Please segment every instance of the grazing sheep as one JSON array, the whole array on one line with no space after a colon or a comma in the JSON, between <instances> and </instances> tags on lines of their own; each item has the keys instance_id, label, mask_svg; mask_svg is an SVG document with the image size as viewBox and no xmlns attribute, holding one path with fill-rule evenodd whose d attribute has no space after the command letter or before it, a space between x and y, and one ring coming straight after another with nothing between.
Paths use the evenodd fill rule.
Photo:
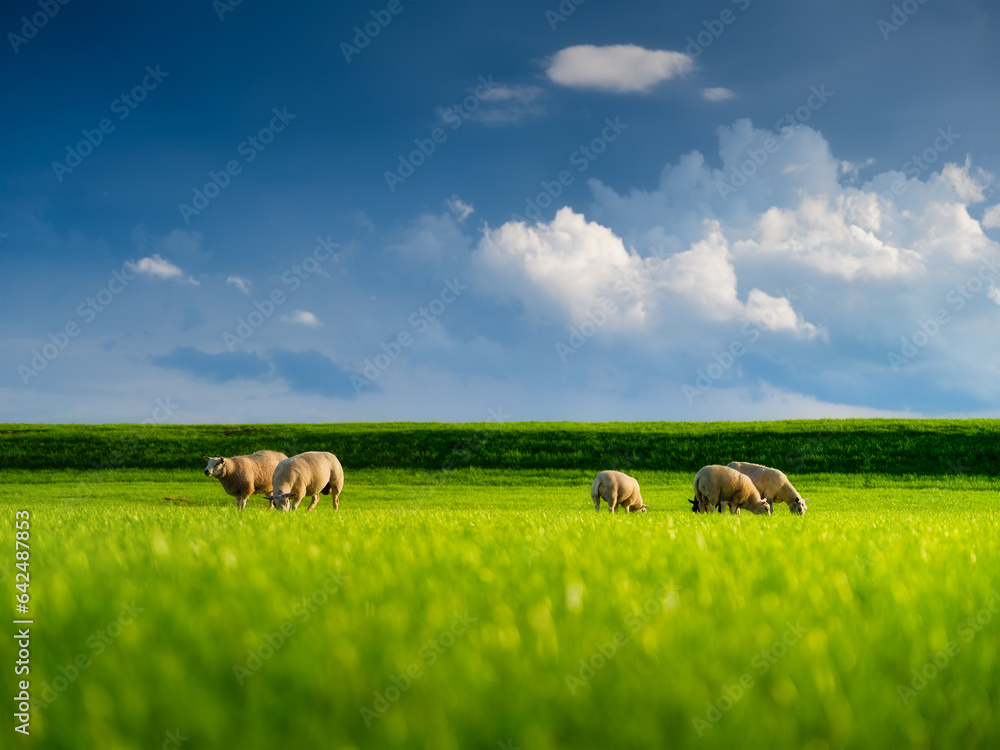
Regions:
<instances>
[{"instance_id":1,"label":"grazing sheep","mask_svg":"<svg viewBox=\"0 0 1000 750\"><path fill-rule=\"evenodd\" d=\"M602 498L608 502L610 512L615 514L617 506L621 505L628 512L640 512L645 513L647 506L643 504L639 485L636 479L621 472L610 470L599 472L592 485L591 495L596 511L600 511L600 503Z\"/></svg>"},{"instance_id":2,"label":"grazing sheep","mask_svg":"<svg viewBox=\"0 0 1000 750\"><path fill-rule=\"evenodd\" d=\"M318 503L320 494L331 494L334 510L339 509L339 497L344 487L344 475L342 467L336 456L327 452L310 451L298 454L281 462L275 467L273 475L273 493L266 498L271 502L271 507L284 510L297 509L304 495L312 495L312 501L306 510L313 510Z\"/></svg>"},{"instance_id":3,"label":"grazing sheep","mask_svg":"<svg viewBox=\"0 0 1000 750\"><path fill-rule=\"evenodd\" d=\"M753 463L733 461L727 466L749 477L762 496L772 508L774 502L782 502L788 505L790 512L800 515L804 514L807 509L806 503L808 499L804 499L791 484L784 473L779 470Z\"/></svg>"},{"instance_id":4,"label":"grazing sheep","mask_svg":"<svg viewBox=\"0 0 1000 750\"><path fill-rule=\"evenodd\" d=\"M205 475L218 478L224 490L230 495L236 497L239 510L244 509L248 498L254 494L266 495L272 492L272 477L275 467L288 457L283 453L272 451L261 451L253 454L233 457L203 457L208 463L204 471Z\"/></svg>"},{"instance_id":5,"label":"grazing sheep","mask_svg":"<svg viewBox=\"0 0 1000 750\"><path fill-rule=\"evenodd\" d=\"M770 515L770 507L762 498L751 480L736 470L719 465L711 465L702 468L696 475L694 482L695 498L701 512L709 512L713 507L721 510L721 503L728 503L730 513L738 513L740 508L746 508L757 514Z\"/></svg>"}]
</instances>

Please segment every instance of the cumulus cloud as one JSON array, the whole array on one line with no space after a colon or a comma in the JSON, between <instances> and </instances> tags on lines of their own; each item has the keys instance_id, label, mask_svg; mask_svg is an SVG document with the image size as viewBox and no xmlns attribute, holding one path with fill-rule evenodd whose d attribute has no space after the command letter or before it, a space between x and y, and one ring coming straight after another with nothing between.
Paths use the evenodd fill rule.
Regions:
<instances>
[{"instance_id":1,"label":"cumulus cloud","mask_svg":"<svg viewBox=\"0 0 1000 750\"><path fill-rule=\"evenodd\" d=\"M796 314L787 299L773 297L758 289L751 290L746 302L739 298L737 278L726 239L718 222L706 221L703 238L672 257L642 257L611 230L564 206L550 223L531 225L511 221L496 230L487 230L474 255L482 285L501 297L517 299L530 313L571 322L582 322L607 300L613 303L615 313L605 325L605 330L638 336L669 323L680 310L696 309L705 320L752 322L774 331L786 330L814 337L819 330Z\"/></svg>"},{"instance_id":2,"label":"cumulus cloud","mask_svg":"<svg viewBox=\"0 0 1000 750\"><path fill-rule=\"evenodd\" d=\"M245 294L249 294L252 284L252 282L248 279L238 276L232 275L226 278L226 283L235 287Z\"/></svg>"},{"instance_id":3,"label":"cumulus cloud","mask_svg":"<svg viewBox=\"0 0 1000 750\"><path fill-rule=\"evenodd\" d=\"M952 189L960 201L964 203L980 202L985 199L983 191L991 182L993 175L981 168L971 171L971 157L967 155L966 162L962 165L951 163L945 164L939 178Z\"/></svg>"},{"instance_id":4,"label":"cumulus cloud","mask_svg":"<svg viewBox=\"0 0 1000 750\"><path fill-rule=\"evenodd\" d=\"M985 228L1000 228L1000 204L987 208L984 212L981 224Z\"/></svg>"},{"instance_id":5,"label":"cumulus cloud","mask_svg":"<svg viewBox=\"0 0 1000 750\"><path fill-rule=\"evenodd\" d=\"M542 380L569 393L600 394L611 413L627 413L633 403L666 405L663 418L818 413L835 403L837 414L920 411L930 402L972 412L996 401L994 373L1000 372L1000 354L983 353L982 342L995 329L996 311L986 300L1000 303L1000 245L983 231L1000 209L987 208L980 223L968 211L989 194L985 177L972 162L937 163L937 171L860 170L872 164L842 160L818 131L801 123L771 130L740 120L717 130L717 153L686 152L664 166L650 187L619 190L589 179L590 199L564 206L558 202L538 221L511 220L477 231L458 220L463 212L455 197L438 215L427 214L396 232L387 246L398 266L443 269L470 280L471 293L462 299L463 315L441 319L439 345L425 337L383 386L387 396L418 376L510 383L534 400ZM925 347L925 327L943 309L949 318ZM531 361L530 377L513 364Z\"/></svg>"},{"instance_id":6,"label":"cumulus cloud","mask_svg":"<svg viewBox=\"0 0 1000 750\"><path fill-rule=\"evenodd\" d=\"M637 247L663 246L675 253L701 239L704 219L718 220L737 260L776 266L777 276L818 274L847 281L927 278L943 259L967 262L997 247L968 212L965 200L978 200L978 192L970 189L969 178L981 185L984 177L969 165L943 165L942 172L928 175L925 182L894 170L877 174L860 186L844 185L842 160L835 159L822 135L807 126L788 127L778 132L755 128L748 119L718 129L720 166L712 167L697 150L664 167L657 188L619 194L595 180L589 182L594 200L589 212L592 218L616 231L626 244Z\"/></svg>"},{"instance_id":7,"label":"cumulus cloud","mask_svg":"<svg viewBox=\"0 0 1000 750\"><path fill-rule=\"evenodd\" d=\"M293 310L286 314L282 314L279 319L283 322L308 327L314 327L318 326L320 322L314 313L308 311L298 310Z\"/></svg>"},{"instance_id":8,"label":"cumulus cloud","mask_svg":"<svg viewBox=\"0 0 1000 750\"><path fill-rule=\"evenodd\" d=\"M706 100L712 102L718 102L727 100L732 98L735 96L735 92L730 89L722 87L713 87L711 88L703 88L701 91L702 97Z\"/></svg>"},{"instance_id":9,"label":"cumulus cloud","mask_svg":"<svg viewBox=\"0 0 1000 750\"><path fill-rule=\"evenodd\" d=\"M152 256L141 258L138 262L128 261L124 264L132 273L157 279L181 281L197 285L197 281L190 277L185 278L184 273L180 268L158 254L153 254Z\"/></svg>"},{"instance_id":10,"label":"cumulus cloud","mask_svg":"<svg viewBox=\"0 0 1000 750\"><path fill-rule=\"evenodd\" d=\"M803 264L826 274L849 280L859 277L879 278L905 275L923 270L919 254L911 250L895 247L879 239L866 224L858 224L857 219L867 205L860 196L841 194L833 202L828 196L804 196L798 205L786 209L773 206L760 216L753 228L751 238L739 243L739 252L755 258L769 257Z\"/></svg>"},{"instance_id":11,"label":"cumulus cloud","mask_svg":"<svg viewBox=\"0 0 1000 750\"><path fill-rule=\"evenodd\" d=\"M620 93L631 92L647 92L658 83L687 73L695 67L693 58L683 53L665 50L651 50L629 44L607 46L579 45L562 49L550 59L546 72L550 80L559 85L577 88L592 88Z\"/></svg>"},{"instance_id":12,"label":"cumulus cloud","mask_svg":"<svg viewBox=\"0 0 1000 750\"><path fill-rule=\"evenodd\" d=\"M1000 209L988 208L979 223L968 210L986 195L990 177L968 160L914 176L897 170L879 171L861 183L856 174L869 163L836 159L823 135L804 124L771 131L742 120L717 130L718 154L686 153L664 167L654 188L619 192L591 178L589 205L553 207L554 216L534 222L512 221L485 229L471 253L473 279L494 303L516 311L526 337L537 337L532 352L555 341L586 342L586 353L556 357L554 366L587 362L586 374L598 388L625 388L615 383L642 381L641 371L693 384L696 372L738 343L747 351L711 385L719 390L758 381L823 402L895 409L919 408L926 393L944 393L955 410L973 410L996 397L988 388L989 372L1000 371L1000 355L985 361L980 343L995 326L994 308L970 303L962 290L1000 263L1000 244L985 234L984 226L1000 220ZM939 309L950 317L928 347L913 347L913 334ZM991 300L1000 304L1000 279L987 291ZM607 372L609 360L621 365L623 374Z\"/></svg>"}]
</instances>

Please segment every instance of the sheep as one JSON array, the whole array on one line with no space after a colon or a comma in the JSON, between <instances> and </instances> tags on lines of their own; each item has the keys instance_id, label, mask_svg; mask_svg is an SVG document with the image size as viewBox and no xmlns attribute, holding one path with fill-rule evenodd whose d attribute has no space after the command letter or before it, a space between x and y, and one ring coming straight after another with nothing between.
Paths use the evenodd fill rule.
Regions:
<instances>
[{"instance_id":1,"label":"sheep","mask_svg":"<svg viewBox=\"0 0 1000 750\"><path fill-rule=\"evenodd\" d=\"M272 451L261 451L253 454L233 457L203 457L208 463L204 471L206 476L218 478L226 493L237 498L238 509L243 510L249 497L254 494L266 495L272 492L272 477L275 467L288 457L283 453Z\"/></svg>"},{"instance_id":2,"label":"sheep","mask_svg":"<svg viewBox=\"0 0 1000 750\"><path fill-rule=\"evenodd\" d=\"M596 511L600 512L600 505L602 498L608 502L610 512L615 514L617 506L621 505L628 512L646 512L647 507L642 501L639 484L635 478L618 471L608 470L599 473L592 484L591 495Z\"/></svg>"},{"instance_id":3,"label":"sheep","mask_svg":"<svg viewBox=\"0 0 1000 750\"><path fill-rule=\"evenodd\" d=\"M770 515L771 508L762 498L751 480L736 470L720 465L711 465L702 468L696 475L694 481L695 499L701 512L708 512L714 507L721 511L721 503L728 503L730 513L738 513L740 508L746 508L757 514Z\"/></svg>"},{"instance_id":4,"label":"sheep","mask_svg":"<svg viewBox=\"0 0 1000 750\"><path fill-rule=\"evenodd\" d=\"M772 508L775 501L786 503L793 514L803 515L807 509L807 498L802 498L798 492L788 480L786 475L779 470L753 463L735 461L728 464L729 468L734 469L749 477L762 496Z\"/></svg>"},{"instance_id":5,"label":"sheep","mask_svg":"<svg viewBox=\"0 0 1000 750\"><path fill-rule=\"evenodd\" d=\"M297 509L304 496L311 495L313 499L306 510L313 510L318 503L320 494L331 494L334 511L339 509L339 497L344 487L344 475L342 466L336 456L327 452L310 451L298 454L281 462L275 467L273 475L273 493L265 499L270 500L270 507L287 510Z\"/></svg>"}]
</instances>

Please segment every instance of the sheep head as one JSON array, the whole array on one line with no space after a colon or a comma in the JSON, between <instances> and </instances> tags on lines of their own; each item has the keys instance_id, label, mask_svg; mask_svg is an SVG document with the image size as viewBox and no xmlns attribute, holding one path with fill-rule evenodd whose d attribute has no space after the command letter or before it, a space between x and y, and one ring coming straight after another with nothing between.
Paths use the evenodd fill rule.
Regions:
<instances>
[{"instance_id":1,"label":"sheep head","mask_svg":"<svg viewBox=\"0 0 1000 750\"><path fill-rule=\"evenodd\" d=\"M225 475L225 466L226 458L222 457L214 457L202 456L208 462L204 472L206 476L215 477L221 477Z\"/></svg>"},{"instance_id":2,"label":"sheep head","mask_svg":"<svg viewBox=\"0 0 1000 750\"><path fill-rule=\"evenodd\" d=\"M269 501L269 508L288 511L290 510L290 501L291 493L277 493L273 495L264 497Z\"/></svg>"}]
</instances>

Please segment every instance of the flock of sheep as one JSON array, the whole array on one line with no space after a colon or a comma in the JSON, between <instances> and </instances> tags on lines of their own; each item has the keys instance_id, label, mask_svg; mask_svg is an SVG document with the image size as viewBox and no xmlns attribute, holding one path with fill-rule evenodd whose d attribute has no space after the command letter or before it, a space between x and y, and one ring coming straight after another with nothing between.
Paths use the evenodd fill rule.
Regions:
<instances>
[{"instance_id":1,"label":"flock of sheep","mask_svg":"<svg viewBox=\"0 0 1000 750\"><path fill-rule=\"evenodd\" d=\"M806 500L799 495L784 473L776 469L752 463L734 461L727 466L711 465L703 467L696 475L694 481L695 499L690 501L694 512L722 511L722 504L728 505L730 513L739 513L742 507L756 514L771 515L774 502L786 503L792 513L802 515L807 511ZM603 498L613 514L619 505L629 512L646 512L648 506L643 503L639 485L636 479L621 472L604 470L595 478L591 490L591 497L597 511Z\"/></svg>"},{"instance_id":2,"label":"flock of sheep","mask_svg":"<svg viewBox=\"0 0 1000 750\"><path fill-rule=\"evenodd\" d=\"M250 495L262 493L269 502L269 508L288 510L297 508L306 495L312 498L307 510L315 509L321 495L331 495L334 509L339 509L339 498L344 486L343 468L336 456L327 452L309 451L290 457L276 451L261 451L254 454L234 457L203 457L208 462L204 474L219 479L225 491L236 499L239 509L243 510ZM738 513L743 507L755 514L771 515L774 502L786 503L792 513L802 515L807 509L806 503L781 471L754 463L732 462L728 466L714 465L703 467L696 475L694 481L695 499L690 501L695 512L722 511L722 504L728 505L730 513ZM619 506L629 512L647 512L637 480L621 472L610 470L598 473L591 487L591 498L597 511L603 499L613 514Z\"/></svg>"}]
</instances>

